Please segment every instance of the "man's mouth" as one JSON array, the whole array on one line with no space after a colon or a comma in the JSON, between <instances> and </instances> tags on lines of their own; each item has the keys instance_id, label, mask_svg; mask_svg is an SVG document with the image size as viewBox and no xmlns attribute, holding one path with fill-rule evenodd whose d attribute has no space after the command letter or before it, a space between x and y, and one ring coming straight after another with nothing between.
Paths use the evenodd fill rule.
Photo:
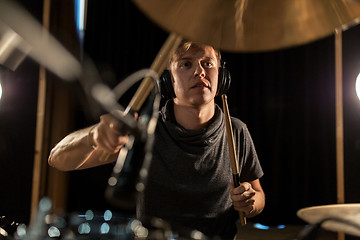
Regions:
<instances>
[{"instance_id":1,"label":"man's mouth","mask_svg":"<svg viewBox=\"0 0 360 240\"><path fill-rule=\"evenodd\" d=\"M195 84L192 88L210 88L209 85L204 82L199 82Z\"/></svg>"}]
</instances>

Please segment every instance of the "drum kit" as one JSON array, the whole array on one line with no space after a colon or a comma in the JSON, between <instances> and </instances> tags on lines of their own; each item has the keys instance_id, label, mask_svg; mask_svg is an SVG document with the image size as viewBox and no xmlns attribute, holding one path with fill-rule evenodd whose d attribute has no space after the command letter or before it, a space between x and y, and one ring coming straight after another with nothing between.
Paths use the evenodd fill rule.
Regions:
<instances>
[{"instance_id":1,"label":"drum kit","mask_svg":"<svg viewBox=\"0 0 360 240\"><path fill-rule=\"evenodd\" d=\"M265 1L255 0L233 0L229 1L213 0L199 0L195 1L185 0L133 0L140 10L158 25L170 33L168 38L150 68L155 73L159 75L164 69L171 54L183 38L208 44L225 51L238 52L260 52L287 48L307 43L333 34L336 29L344 30L360 22L360 0L269 0ZM110 211L102 213L95 213L90 210L84 213L68 214L61 216L48 214L51 207L51 201L45 198L40 201L36 219L27 227L21 224L10 223L1 217L0 234L0 239L148 239L207 239L203 234L195 230L181 229L174 232L169 224L160 219L152 219L146 223L118 214L114 217ZM39 39L41 26L28 18L26 12L17 10L5 0L0 0L0 64L6 63L7 57L4 54L6 46L22 51L26 48L26 53L62 79L69 80L82 78L82 65L74 58L54 39L50 35L43 39ZM360 236L360 204L335 204L323 206L305 208L298 211L297 216L310 224L313 228L308 228L299 234L298 239L309 239L318 228L322 227L331 231L338 231L353 235ZM138 111L154 86L153 77L145 77L125 112ZM129 120L123 119L124 123L131 127L133 123ZM22 38L17 38L17 34Z\"/></svg>"}]
</instances>

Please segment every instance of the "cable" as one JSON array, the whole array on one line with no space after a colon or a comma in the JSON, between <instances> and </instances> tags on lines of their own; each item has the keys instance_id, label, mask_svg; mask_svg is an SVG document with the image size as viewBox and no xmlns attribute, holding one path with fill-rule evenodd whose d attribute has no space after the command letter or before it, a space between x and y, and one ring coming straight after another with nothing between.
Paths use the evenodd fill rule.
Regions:
<instances>
[{"instance_id":1,"label":"cable","mask_svg":"<svg viewBox=\"0 0 360 240\"><path fill-rule=\"evenodd\" d=\"M139 81L147 77L150 77L155 80L159 78L158 74L154 71L151 69L144 69L137 71L130 75L123 80L116 86L115 86L113 90L115 97L116 97L118 101L122 96L131 86L135 84Z\"/></svg>"}]
</instances>

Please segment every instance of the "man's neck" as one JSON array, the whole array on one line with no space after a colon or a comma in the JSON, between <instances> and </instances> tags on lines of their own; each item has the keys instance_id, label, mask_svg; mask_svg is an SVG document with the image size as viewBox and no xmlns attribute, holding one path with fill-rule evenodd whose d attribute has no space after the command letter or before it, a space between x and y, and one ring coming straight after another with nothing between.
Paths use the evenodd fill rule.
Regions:
<instances>
[{"instance_id":1,"label":"man's neck","mask_svg":"<svg viewBox=\"0 0 360 240\"><path fill-rule=\"evenodd\" d=\"M176 121L182 126L186 129L193 130L199 130L204 128L208 126L210 121L213 117L215 113L215 105L214 101L211 102L205 105L199 106L190 106L178 105L174 103L174 113Z\"/></svg>"}]
</instances>

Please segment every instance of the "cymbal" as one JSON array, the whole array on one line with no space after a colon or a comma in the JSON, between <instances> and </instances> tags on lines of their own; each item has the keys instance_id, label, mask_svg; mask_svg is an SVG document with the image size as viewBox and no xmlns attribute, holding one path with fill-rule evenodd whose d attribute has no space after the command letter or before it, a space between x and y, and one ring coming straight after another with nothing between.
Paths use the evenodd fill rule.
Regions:
<instances>
[{"instance_id":1,"label":"cymbal","mask_svg":"<svg viewBox=\"0 0 360 240\"><path fill-rule=\"evenodd\" d=\"M319 223L323 220L326 220L320 225L325 229L337 232L342 232L356 236L360 236L360 204L354 204L338 204L319 206L305 208L301 209L297 212L297 216L301 219L311 224Z\"/></svg>"},{"instance_id":2,"label":"cymbal","mask_svg":"<svg viewBox=\"0 0 360 240\"><path fill-rule=\"evenodd\" d=\"M222 50L236 52L254 52L274 50L305 44L331 35L339 27L345 29L356 24L360 21L360 1L354 0L270 0L263 1L259 0L170 0L133 0L140 10L153 21L168 32L174 32L190 40L206 43Z\"/></svg>"}]
</instances>

